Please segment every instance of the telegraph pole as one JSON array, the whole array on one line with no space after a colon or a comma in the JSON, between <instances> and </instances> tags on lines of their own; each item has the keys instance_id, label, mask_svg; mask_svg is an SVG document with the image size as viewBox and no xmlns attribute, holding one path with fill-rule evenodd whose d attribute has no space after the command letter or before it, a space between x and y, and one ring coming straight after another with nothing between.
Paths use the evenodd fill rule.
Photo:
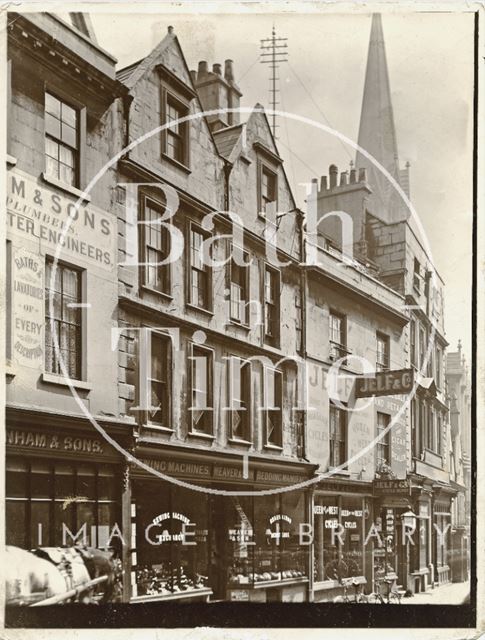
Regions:
<instances>
[{"instance_id":1,"label":"telegraph pole","mask_svg":"<svg viewBox=\"0 0 485 640\"><path fill-rule=\"evenodd\" d=\"M276 37L275 27L273 26L271 38L261 39L261 63L270 65L271 72L270 81L270 103L273 111L272 118L272 127L273 137L277 138L276 130L278 126L276 123L276 115L275 113L276 107L279 103L276 97L279 92L277 88L277 82L279 79L277 72L280 63L286 62L288 53L287 48L287 38Z\"/></svg>"}]
</instances>

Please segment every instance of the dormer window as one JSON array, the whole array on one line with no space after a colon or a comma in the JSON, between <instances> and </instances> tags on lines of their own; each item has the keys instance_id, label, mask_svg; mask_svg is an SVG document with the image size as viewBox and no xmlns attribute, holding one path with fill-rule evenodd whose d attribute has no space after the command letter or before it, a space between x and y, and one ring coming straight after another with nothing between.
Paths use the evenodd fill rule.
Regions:
<instances>
[{"instance_id":1,"label":"dormer window","mask_svg":"<svg viewBox=\"0 0 485 640\"><path fill-rule=\"evenodd\" d=\"M190 151L189 147L190 133L190 121L178 122L190 114L190 102L196 95L193 89L161 64L158 68L161 78L161 124L166 126L161 132L161 149L162 157L173 163L180 168L188 170L190 163Z\"/></svg>"}]
</instances>

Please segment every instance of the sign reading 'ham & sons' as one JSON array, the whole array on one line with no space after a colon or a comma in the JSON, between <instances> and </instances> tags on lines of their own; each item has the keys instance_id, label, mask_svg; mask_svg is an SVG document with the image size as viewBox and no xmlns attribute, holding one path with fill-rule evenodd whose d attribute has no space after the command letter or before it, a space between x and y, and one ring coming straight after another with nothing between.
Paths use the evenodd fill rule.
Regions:
<instances>
[{"instance_id":1,"label":"sign reading 'ham & sons'","mask_svg":"<svg viewBox=\"0 0 485 640\"><path fill-rule=\"evenodd\" d=\"M414 383L414 369L403 369L401 370L376 372L375 376L371 377L360 377L356 378L356 398L362 398L376 396L397 395L411 393Z\"/></svg>"}]
</instances>

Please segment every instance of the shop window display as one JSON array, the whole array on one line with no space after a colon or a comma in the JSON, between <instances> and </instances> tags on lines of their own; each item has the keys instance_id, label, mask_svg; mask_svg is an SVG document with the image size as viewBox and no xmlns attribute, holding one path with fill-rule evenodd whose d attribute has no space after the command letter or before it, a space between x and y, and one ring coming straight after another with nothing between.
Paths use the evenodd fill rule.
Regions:
<instances>
[{"instance_id":1,"label":"shop window display","mask_svg":"<svg viewBox=\"0 0 485 640\"><path fill-rule=\"evenodd\" d=\"M137 548L138 564L136 574L138 596L149 595L167 596L207 587L208 579L208 514L207 495L175 486L170 486L153 483L137 487Z\"/></svg>"},{"instance_id":2,"label":"shop window display","mask_svg":"<svg viewBox=\"0 0 485 640\"><path fill-rule=\"evenodd\" d=\"M316 582L331 580L339 581L344 578L364 575L364 538L366 510L365 499L359 497L337 496L333 495L327 496L315 496L314 514L315 540L314 578Z\"/></svg>"},{"instance_id":3,"label":"shop window display","mask_svg":"<svg viewBox=\"0 0 485 640\"><path fill-rule=\"evenodd\" d=\"M305 494L300 492L290 492L280 495L264 495L251 500L253 529L250 520L244 525L249 532L247 539L253 541L248 546L247 556L243 565L234 557L229 569L229 585L254 585L258 583L268 583L273 581L292 580L307 577L308 547L300 543L300 525L306 522L305 511Z\"/></svg>"},{"instance_id":4,"label":"shop window display","mask_svg":"<svg viewBox=\"0 0 485 640\"><path fill-rule=\"evenodd\" d=\"M115 536L110 540L110 534L116 524L120 525L119 502L115 495L119 484L115 470L108 465L72 464L40 460L29 463L19 458L7 459L6 488L6 507L8 514L6 536L7 544L28 548L40 546L68 546L73 544L75 539L90 546L103 547L109 544L118 550L119 537ZM103 483L110 486L109 494L102 490Z\"/></svg>"}]
</instances>

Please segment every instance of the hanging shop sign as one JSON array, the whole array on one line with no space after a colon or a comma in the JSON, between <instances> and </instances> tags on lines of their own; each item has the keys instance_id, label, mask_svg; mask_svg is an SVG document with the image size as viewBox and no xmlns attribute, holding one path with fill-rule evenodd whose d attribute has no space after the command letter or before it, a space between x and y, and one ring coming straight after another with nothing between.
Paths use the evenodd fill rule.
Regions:
<instances>
[{"instance_id":1,"label":"hanging shop sign","mask_svg":"<svg viewBox=\"0 0 485 640\"><path fill-rule=\"evenodd\" d=\"M397 395L410 393L413 388L414 382L414 376L413 369L403 369L400 370L376 372L375 376L371 377L360 377L356 378L356 398L362 398L376 396Z\"/></svg>"},{"instance_id":2,"label":"hanging shop sign","mask_svg":"<svg viewBox=\"0 0 485 640\"><path fill-rule=\"evenodd\" d=\"M386 496L390 494L406 495L410 495L411 487L409 479L401 480L396 479L382 480L380 479L373 482L374 495L379 496Z\"/></svg>"}]
</instances>

